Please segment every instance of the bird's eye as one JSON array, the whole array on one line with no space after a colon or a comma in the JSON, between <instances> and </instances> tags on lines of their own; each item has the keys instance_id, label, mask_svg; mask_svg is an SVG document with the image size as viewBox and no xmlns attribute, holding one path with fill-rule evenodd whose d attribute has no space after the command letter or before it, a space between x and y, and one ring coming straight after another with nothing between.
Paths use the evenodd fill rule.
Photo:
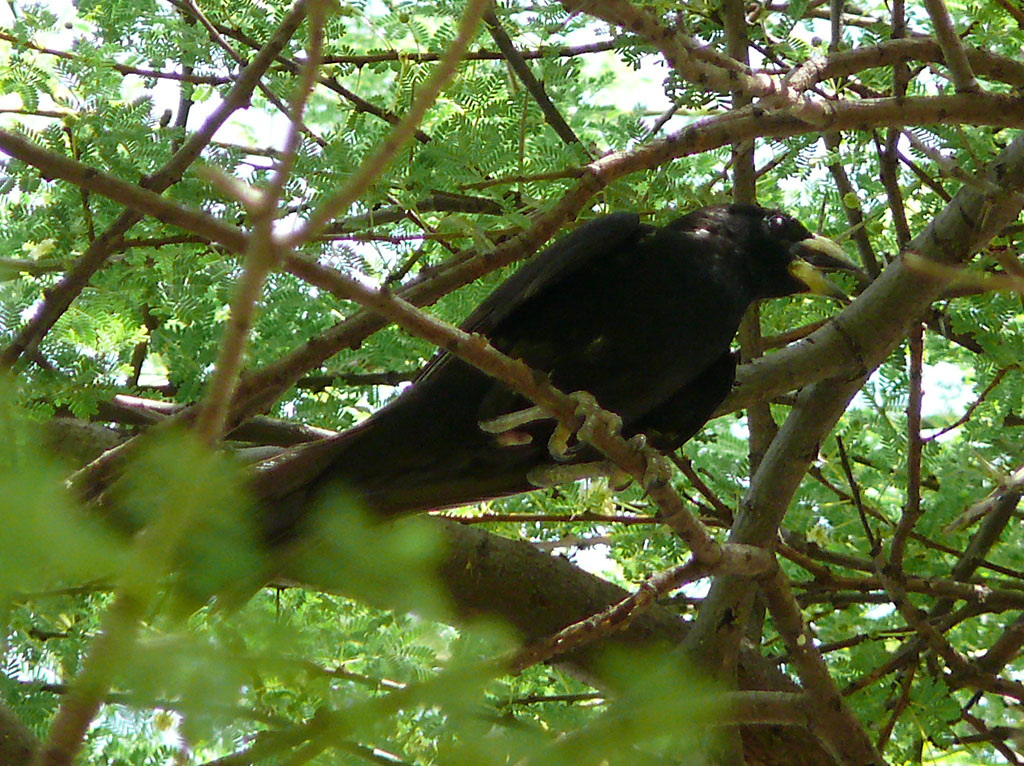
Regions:
<instances>
[{"instance_id":1,"label":"bird's eye","mask_svg":"<svg viewBox=\"0 0 1024 766\"><path fill-rule=\"evenodd\" d=\"M768 232L774 236L782 236L788 228L790 220L787 216L780 214L774 214L768 218L767 223Z\"/></svg>"}]
</instances>

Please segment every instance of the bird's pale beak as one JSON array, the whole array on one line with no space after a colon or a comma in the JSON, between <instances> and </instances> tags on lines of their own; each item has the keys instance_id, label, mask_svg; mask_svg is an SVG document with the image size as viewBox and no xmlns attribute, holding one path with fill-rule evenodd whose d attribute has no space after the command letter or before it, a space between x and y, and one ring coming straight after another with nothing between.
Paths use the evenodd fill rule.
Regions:
<instances>
[{"instance_id":1,"label":"bird's pale beak","mask_svg":"<svg viewBox=\"0 0 1024 766\"><path fill-rule=\"evenodd\" d=\"M858 273L862 270L846 257L841 247L831 239L817 234L793 244L793 255L821 269L845 271Z\"/></svg>"},{"instance_id":2,"label":"bird's pale beak","mask_svg":"<svg viewBox=\"0 0 1024 766\"><path fill-rule=\"evenodd\" d=\"M859 273L860 269L851 261L846 258L840 246L828 238L817 235L812 236L796 243L791 248L793 258L789 266L790 274L808 287L809 291L815 294L831 297L844 302L850 302L845 292L824 276L821 270L835 270Z\"/></svg>"}]
</instances>

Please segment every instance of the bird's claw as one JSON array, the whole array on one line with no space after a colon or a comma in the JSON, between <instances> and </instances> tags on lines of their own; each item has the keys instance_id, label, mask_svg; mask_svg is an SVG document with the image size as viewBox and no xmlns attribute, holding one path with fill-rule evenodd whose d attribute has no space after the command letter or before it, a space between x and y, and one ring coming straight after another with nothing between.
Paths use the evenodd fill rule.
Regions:
<instances>
[{"instance_id":1,"label":"bird's claw","mask_svg":"<svg viewBox=\"0 0 1024 766\"><path fill-rule=\"evenodd\" d=\"M637 433L628 440L629 447L645 461L645 468L642 483L645 492L654 487L667 484L674 474L673 466L669 460L659 453L648 446L648 437L642 433Z\"/></svg>"},{"instance_id":2,"label":"bird's claw","mask_svg":"<svg viewBox=\"0 0 1024 766\"><path fill-rule=\"evenodd\" d=\"M569 442L573 435L573 430L558 422L548 441L547 445L550 456L556 461L563 462L571 459L569 446Z\"/></svg>"}]
</instances>

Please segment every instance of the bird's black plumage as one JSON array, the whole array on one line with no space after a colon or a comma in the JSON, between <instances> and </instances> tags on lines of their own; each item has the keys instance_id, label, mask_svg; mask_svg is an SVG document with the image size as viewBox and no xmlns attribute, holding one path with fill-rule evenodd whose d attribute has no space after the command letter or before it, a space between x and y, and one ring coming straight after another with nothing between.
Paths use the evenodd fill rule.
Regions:
<instances>
[{"instance_id":1,"label":"bird's black plumage","mask_svg":"<svg viewBox=\"0 0 1024 766\"><path fill-rule=\"evenodd\" d=\"M729 347L745 310L755 300L829 288L807 263L840 268L836 246L812 235L797 221L781 212L753 206L725 205L699 209L659 229L641 223L636 215L622 213L596 218L550 246L498 287L462 324L463 330L485 334L496 348L550 375L553 384L564 391L589 390L602 406L622 416L624 434L645 433L659 449L674 449L698 431L729 392L736 364ZM379 514L395 514L454 505L529 490L528 471L553 462L547 447L552 421L535 422L504 434L485 433L479 423L530 406L530 402L448 353L439 353L406 391L364 423L315 447L317 470L305 489L306 493L338 481ZM582 448L574 459L593 458ZM289 525L280 518L272 527Z\"/></svg>"}]
</instances>

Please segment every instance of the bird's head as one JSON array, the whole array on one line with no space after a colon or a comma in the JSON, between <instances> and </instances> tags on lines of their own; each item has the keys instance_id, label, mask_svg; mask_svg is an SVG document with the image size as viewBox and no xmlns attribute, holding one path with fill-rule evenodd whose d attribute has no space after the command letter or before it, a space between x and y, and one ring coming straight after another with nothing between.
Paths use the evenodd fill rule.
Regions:
<instances>
[{"instance_id":1,"label":"bird's head","mask_svg":"<svg viewBox=\"0 0 1024 766\"><path fill-rule=\"evenodd\" d=\"M740 276L749 291L748 299L770 298L802 293L812 293L832 297L842 301L849 300L844 292L825 277L824 271L836 270L862 274L861 270L844 256L840 247L829 239L812 233L796 219L780 210L745 204L708 205L671 222L667 228L682 231L709 244L710 250L729 263L729 273Z\"/></svg>"},{"instance_id":2,"label":"bird's head","mask_svg":"<svg viewBox=\"0 0 1024 766\"><path fill-rule=\"evenodd\" d=\"M744 232L737 244L746 259L761 298L777 297L806 292L832 297L844 301L848 301L846 294L822 273L829 270L859 272L858 267L846 258L838 245L829 239L812 233L802 224L791 216L778 210L745 205L729 205L724 211L735 231Z\"/></svg>"}]
</instances>

